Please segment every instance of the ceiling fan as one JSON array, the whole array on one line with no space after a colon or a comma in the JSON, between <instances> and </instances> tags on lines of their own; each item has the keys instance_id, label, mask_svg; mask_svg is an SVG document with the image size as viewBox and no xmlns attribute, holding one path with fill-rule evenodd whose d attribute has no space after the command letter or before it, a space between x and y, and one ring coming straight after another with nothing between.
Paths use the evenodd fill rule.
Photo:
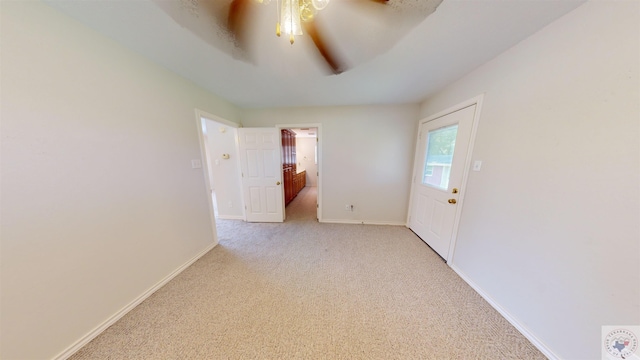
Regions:
<instances>
[{"instance_id":1,"label":"ceiling fan","mask_svg":"<svg viewBox=\"0 0 640 360\"><path fill-rule=\"evenodd\" d=\"M289 41L293 46L296 36L305 33L309 35L319 53L334 74L339 74L346 70L346 64L338 52L324 35L322 29L316 21L320 11L327 7L331 0L275 0L277 7L276 36L280 37L283 31L289 37ZM245 46L245 38L249 35L247 31L251 20L251 7L257 4L268 4L271 0L233 0L230 4L227 23L229 30L241 47ZM353 2L360 5L364 1L385 6L389 0L362 0Z\"/></svg>"},{"instance_id":2,"label":"ceiling fan","mask_svg":"<svg viewBox=\"0 0 640 360\"><path fill-rule=\"evenodd\" d=\"M293 46L296 37L304 34L310 38L313 44L314 51L332 74L339 74L351 68L354 63L362 62L389 49L409 30L435 11L443 0L229 0L181 0L175 1L153 0L179 24L213 45L239 59L252 62L254 57L252 40L257 32L273 31L274 36L286 37ZM258 19L268 10L272 11L273 28L257 28ZM341 32L338 41L332 31L336 28L349 29ZM346 17L344 13L351 14Z\"/></svg>"}]
</instances>

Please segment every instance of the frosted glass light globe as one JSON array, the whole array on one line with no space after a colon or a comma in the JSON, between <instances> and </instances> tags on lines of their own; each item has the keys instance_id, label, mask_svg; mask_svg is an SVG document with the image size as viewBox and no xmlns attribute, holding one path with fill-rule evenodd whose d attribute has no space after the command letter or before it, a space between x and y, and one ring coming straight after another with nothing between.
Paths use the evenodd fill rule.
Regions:
<instances>
[{"instance_id":1,"label":"frosted glass light globe","mask_svg":"<svg viewBox=\"0 0 640 360\"><path fill-rule=\"evenodd\" d=\"M312 0L312 3L315 9L320 10L324 9L328 4L330 0Z\"/></svg>"}]
</instances>

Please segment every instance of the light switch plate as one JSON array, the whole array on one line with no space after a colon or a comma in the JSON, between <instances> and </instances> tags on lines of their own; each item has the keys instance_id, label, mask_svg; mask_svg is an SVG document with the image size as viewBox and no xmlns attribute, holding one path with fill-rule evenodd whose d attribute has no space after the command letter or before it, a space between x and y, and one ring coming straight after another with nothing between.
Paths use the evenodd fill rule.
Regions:
<instances>
[{"instance_id":1,"label":"light switch plate","mask_svg":"<svg viewBox=\"0 0 640 360\"><path fill-rule=\"evenodd\" d=\"M473 170L476 171L480 171L482 166L482 161L477 160L477 161L474 162L473 166Z\"/></svg>"},{"instance_id":2,"label":"light switch plate","mask_svg":"<svg viewBox=\"0 0 640 360\"><path fill-rule=\"evenodd\" d=\"M202 164L200 159L194 159L190 161L192 162L191 163L192 169L197 169L202 168Z\"/></svg>"}]
</instances>

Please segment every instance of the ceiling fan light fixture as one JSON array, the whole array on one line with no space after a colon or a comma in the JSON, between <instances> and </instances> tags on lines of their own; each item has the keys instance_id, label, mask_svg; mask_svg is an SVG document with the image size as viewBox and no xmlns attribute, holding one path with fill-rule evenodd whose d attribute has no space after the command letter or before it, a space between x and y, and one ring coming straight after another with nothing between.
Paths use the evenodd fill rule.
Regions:
<instances>
[{"instance_id":1,"label":"ceiling fan light fixture","mask_svg":"<svg viewBox=\"0 0 640 360\"><path fill-rule=\"evenodd\" d=\"M282 33L289 35L291 44L293 44L295 36L302 35L302 22L310 22L314 20L318 11L324 9L328 4L330 0L276 0L277 10L276 34L279 38ZM267 3L271 0L256 0L263 3Z\"/></svg>"},{"instance_id":2,"label":"ceiling fan light fixture","mask_svg":"<svg viewBox=\"0 0 640 360\"><path fill-rule=\"evenodd\" d=\"M300 5L299 0L282 0L281 11L281 18L280 22L281 26L281 31L286 34L290 35L290 39L294 36L298 35L302 35L302 31L300 13Z\"/></svg>"},{"instance_id":3,"label":"ceiling fan light fixture","mask_svg":"<svg viewBox=\"0 0 640 360\"><path fill-rule=\"evenodd\" d=\"M321 10L325 8L328 4L330 0L311 0L313 7L317 10Z\"/></svg>"},{"instance_id":4,"label":"ceiling fan light fixture","mask_svg":"<svg viewBox=\"0 0 640 360\"><path fill-rule=\"evenodd\" d=\"M302 22L308 22L313 20L318 10L316 9L311 0L300 0L300 17Z\"/></svg>"}]
</instances>

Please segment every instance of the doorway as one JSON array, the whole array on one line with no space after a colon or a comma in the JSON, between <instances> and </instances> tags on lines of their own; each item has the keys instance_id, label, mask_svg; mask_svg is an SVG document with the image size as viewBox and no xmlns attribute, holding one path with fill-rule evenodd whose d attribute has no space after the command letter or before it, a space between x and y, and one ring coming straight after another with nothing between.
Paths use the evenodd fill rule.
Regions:
<instances>
[{"instance_id":1,"label":"doorway","mask_svg":"<svg viewBox=\"0 0 640 360\"><path fill-rule=\"evenodd\" d=\"M243 164L239 140L239 129L240 125L196 109L196 118L198 122L201 144L202 157L206 168L205 175L209 198L212 223L215 232L217 224L216 219L247 220L247 200L244 191L243 178L241 169ZM305 191L308 204L310 195L315 208L315 219L321 222L322 207L321 172L322 160L321 124L288 124L286 125L276 125L277 140L281 140L280 133L282 129L295 129L300 135L300 150L296 149L296 165L305 170L305 185L312 186L314 191ZM279 161L273 170L278 172L282 171ZM290 207L289 211L294 212L297 207ZM284 207L281 215L286 216ZM282 150L280 141L278 152ZM243 132L251 129L244 127ZM298 151L301 155L298 159L297 155Z\"/></svg>"},{"instance_id":2,"label":"doorway","mask_svg":"<svg viewBox=\"0 0 640 360\"><path fill-rule=\"evenodd\" d=\"M319 151L320 141L318 124L307 124L305 125L282 125L277 127L281 132L283 176L285 192L284 196L285 206L285 220L302 217L309 213L309 206L315 206L315 219L320 220L319 191Z\"/></svg>"},{"instance_id":3,"label":"doorway","mask_svg":"<svg viewBox=\"0 0 640 360\"><path fill-rule=\"evenodd\" d=\"M237 124L203 112L197 111L202 131L203 160L206 170L208 191L210 195L213 214L216 219L243 219L243 202L240 188L238 186L241 180L237 157Z\"/></svg>"}]
</instances>

